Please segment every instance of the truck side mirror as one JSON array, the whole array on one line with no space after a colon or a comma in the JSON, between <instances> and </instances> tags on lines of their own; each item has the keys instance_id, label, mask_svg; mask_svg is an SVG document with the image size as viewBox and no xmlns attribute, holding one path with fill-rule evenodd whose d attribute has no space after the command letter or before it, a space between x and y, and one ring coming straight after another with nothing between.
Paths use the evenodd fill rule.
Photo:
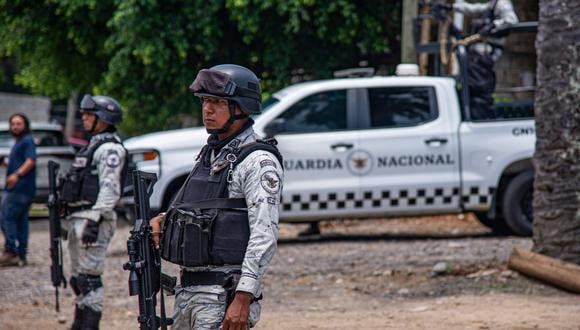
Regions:
<instances>
[{"instance_id":1,"label":"truck side mirror","mask_svg":"<svg viewBox=\"0 0 580 330\"><path fill-rule=\"evenodd\" d=\"M276 118L267 124L264 129L264 132L267 138L270 138L286 130L286 120L282 118Z\"/></svg>"}]
</instances>

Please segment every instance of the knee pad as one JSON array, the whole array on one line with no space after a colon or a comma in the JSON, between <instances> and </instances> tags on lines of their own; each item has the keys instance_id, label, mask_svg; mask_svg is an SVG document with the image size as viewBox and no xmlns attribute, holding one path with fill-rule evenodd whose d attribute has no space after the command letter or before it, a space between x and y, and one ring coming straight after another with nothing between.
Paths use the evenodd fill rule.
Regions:
<instances>
[{"instance_id":1,"label":"knee pad","mask_svg":"<svg viewBox=\"0 0 580 330\"><path fill-rule=\"evenodd\" d=\"M76 283L79 290L81 294L85 295L92 291L93 291L103 286L101 279L101 276L96 276L85 274L79 274L79 275L76 280Z\"/></svg>"}]
</instances>

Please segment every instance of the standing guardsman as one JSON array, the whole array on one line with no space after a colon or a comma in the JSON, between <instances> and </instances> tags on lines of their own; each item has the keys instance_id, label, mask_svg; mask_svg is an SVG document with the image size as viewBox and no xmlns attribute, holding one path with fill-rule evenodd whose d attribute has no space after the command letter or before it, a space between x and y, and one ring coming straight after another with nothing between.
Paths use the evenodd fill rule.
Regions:
<instances>
[{"instance_id":1,"label":"standing guardsman","mask_svg":"<svg viewBox=\"0 0 580 330\"><path fill-rule=\"evenodd\" d=\"M71 168L65 176L61 186L60 197L65 204L68 216L62 223L64 230L68 231L68 244L71 261L71 274L70 285L76 295L75 316L72 329L98 329L103 310L104 290L101 276L104 270L106 250L115 230L117 217L114 208L121 196L127 164L127 154L117 133L116 125L122 121L122 110L117 101L107 96L93 96L86 94L81 102L83 128L92 135L89 144L78 152Z\"/></svg>"},{"instance_id":2,"label":"standing guardsman","mask_svg":"<svg viewBox=\"0 0 580 330\"><path fill-rule=\"evenodd\" d=\"M469 88L471 101L472 117L475 119L485 119L491 117L495 117L493 106L494 102L493 95L496 85L495 65L499 60L504 50L506 35L500 35L499 31L518 22L518 18L514 10L511 0L491 0L484 3L454 3L453 9L470 16L480 16L479 20L473 20L472 25L472 32L477 33L485 39L481 42L475 43L469 47Z\"/></svg>"},{"instance_id":3,"label":"standing guardsman","mask_svg":"<svg viewBox=\"0 0 580 330\"><path fill-rule=\"evenodd\" d=\"M14 114L9 118L10 132L16 141L11 149L7 166L6 178L0 211L0 220L1 228L5 238L4 252L0 258L0 266L22 266L26 264L26 258L29 233L29 227L28 218L30 205L36 193L36 146L30 132L30 121L24 114Z\"/></svg>"},{"instance_id":4,"label":"standing guardsman","mask_svg":"<svg viewBox=\"0 0 580 330\"><path fill-rule=\"evenodd\" d=\"M164 259L181 266L180 286L176 291L173 329L244 329L254 326L259 319L263 277L276 249L279 212L283 177L282 158L274 143L262 142L252 128L253 122L249 115L261 113L261 92L259 80L254 73L247 68L231 64L224 64L200 71L189 90L201 99L203 122L210 136L207 143L198 156L193 169L166 215L157 216L150 221L154 239ZM160 242L160 229L164 220L162 237Z\"/></svg>"}]
</instances>

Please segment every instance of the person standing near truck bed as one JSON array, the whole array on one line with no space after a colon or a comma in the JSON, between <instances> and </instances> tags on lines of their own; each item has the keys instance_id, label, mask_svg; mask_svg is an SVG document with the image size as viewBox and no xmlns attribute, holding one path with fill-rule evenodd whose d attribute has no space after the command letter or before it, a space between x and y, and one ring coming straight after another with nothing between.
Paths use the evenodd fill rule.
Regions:
<instances>
[{"instance_id":1,"label":"person standing near truck bed","mask_svg":"<svg viewBox=\"0 0 580 330\"><path fill-rule=\"evenodd\" d=\"M469 16L476 16L480 19L474 19L472 25L472 33L476 33L485 38L484 41L475 43L469 46L469 86L473 119L484 119L493 116L493 105L494 103L492 95L495 90L496 80L494 66L499 60L503 52L507 33L498 33L513 24L518 23L518 18L514 10L511 0L492 0L486 3L469 3L465 2L453 4L453 9Z\"/></svg>"}]
</instances>

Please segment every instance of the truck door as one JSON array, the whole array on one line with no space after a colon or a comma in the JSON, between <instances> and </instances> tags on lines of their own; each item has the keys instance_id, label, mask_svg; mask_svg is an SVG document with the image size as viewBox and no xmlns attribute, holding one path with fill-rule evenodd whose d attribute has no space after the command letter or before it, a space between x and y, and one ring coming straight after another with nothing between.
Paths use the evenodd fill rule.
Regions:
<instances>
[{"instance_id":1,"label":"truck door","mask_svg":"<svg viewBox=\"0 0 580 330\"><path fill-rule=\"evenodd\" d=\"M350 173L346 165L348 153L358 147L358 136L354 128L355 124L351 114L355 110L352 103L355 99L352 90L343 89L317 92L303 98L287 108L275 120L282 124L283 129L276 134L279 149L284 157L285 177L283 191L282 209L281 217L285 220L301 220L325 218L347 214L354 209L355 197L359 192L359 178Z\"/></svg>"},{"instance_id":2,"label":"truck door","mask_svg":"<svg viewBox=\"0 0 580 330\"><path fill-rule=\"evenodd\" d=\"M458 211L460 207L460 163L456 133L448 113L442 113L454 109L439 109L435 88L430 86L408 86L406 87L386 87L368 88L362 96L366 111L361 112L359 125L364 129L360 129L360 148L352 150L348 157L350 166L354 167L361 179L361 189L365 202L365 207L370 209L373 214L399 215L409 213L431 213Z\"/></svg>"}]
</instances>

